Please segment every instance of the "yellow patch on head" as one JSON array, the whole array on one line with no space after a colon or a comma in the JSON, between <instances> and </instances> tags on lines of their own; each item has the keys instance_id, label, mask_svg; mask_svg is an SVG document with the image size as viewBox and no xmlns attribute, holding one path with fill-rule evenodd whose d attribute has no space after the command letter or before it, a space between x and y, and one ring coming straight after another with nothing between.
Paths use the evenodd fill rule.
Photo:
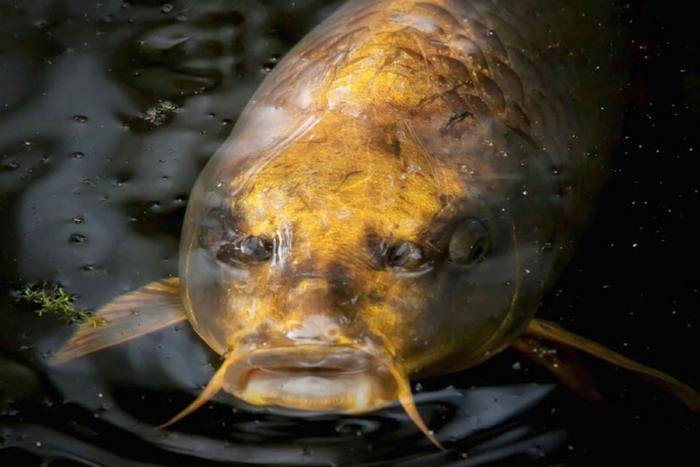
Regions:
<instances>
[{"instance_id":1,"label":"yellow patch on head","mask_svg":"<svg viewBox=\"0 0 700 467\"><path fill-rule=\"evenodd\" d=\"M371 226L381 236L414 240L446 206L445 200L465 197L462 183L451 168L445 167L426 152L406 121L403 126L382 128L354 123L352 128L344 127L345 137L341 139L333 137L338 127L346 124L343 114L328 113L310 133L286 148L266 164L244 188L236 185L246 180L241 176L230 185L240 193L232 202L232 212L243 221L253 235L274 235L284 224L295 224L294 234L303 242L305 236L310 241L352 244Z\"/></svg>"}]
</instances>

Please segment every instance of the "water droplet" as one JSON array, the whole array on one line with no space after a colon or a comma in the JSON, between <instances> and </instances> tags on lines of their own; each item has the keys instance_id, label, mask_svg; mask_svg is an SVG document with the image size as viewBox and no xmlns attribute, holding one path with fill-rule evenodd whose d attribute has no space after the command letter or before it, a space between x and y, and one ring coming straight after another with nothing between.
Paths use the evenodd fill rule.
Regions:
<instances>
[{"instance_id":1,"label":"water droplet","mask_svg":"<svg viewBox=\"0 0 700 467\"><path fill-rule=\"evenodd\" d=\"M14 160L11 160L7 161L3 161L2 165L2 169L7 171L11 171L16 169L20 166L19 165L18 161Z\"/></svg>"},{"instance_id":2,"label":"water droplet","mask_svg":"<svg viewBox=\"0 0 700 467\"><path fill-rule=\"evenodd\" d=\"M83 243L87 241L87 237L84 235L77 233L75 233L70 236L69 241L72 243Z\"/></svg>"},{"instance_id":3,"label":"water droplet","mask_svg":"<svg viewBox=\"0 0 700 467\"><path fill-rule=\"evenodd\" d=\"M473 176L474 174L475 176L476 171L470 168L468 165L464 164L460 164L459 169L461 173L466 173Z\"/></svg>"},{"instance_id":4,"label":"water droplet","mask_svg":"<svg viewBox=\"0 0 700 467\"><path fill-rule=\"evenodd\" d=\"M539 447L533 447L528 450L528 455L533 459L541 459L545 457L546 455L544 451Z\"/></svg>"}]
</instances>

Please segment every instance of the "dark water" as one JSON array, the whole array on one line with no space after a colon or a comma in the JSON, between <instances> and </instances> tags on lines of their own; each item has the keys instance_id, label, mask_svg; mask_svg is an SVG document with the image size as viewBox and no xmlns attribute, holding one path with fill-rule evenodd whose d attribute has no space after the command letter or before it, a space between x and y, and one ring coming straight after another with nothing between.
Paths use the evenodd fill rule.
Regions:
<instances>
[{"instance_id":1,"label":"dark water","mask_svg":"<svg viewBox=\"0 0 700 467\"><path fill-rule=\"evenodd\" d=\"M456 375L422 382L417 398L422 415L449 449L443 454L429 444L397 406L360 417L295 414L249 407L224 394L168 431L154 428L188 405L219 363L185 325L54 369L45 360L69 336L71 329L51 317L38 317L14 299L20 286L48 281L59 283L76 296L79 307L95 309L120 293L176 273L179 228L190 188L201 166L225 138L250 95L281 56L340 2L315 0L291 1L132 2L57 0L15 2L0 0L0 466L404 465L408 466L537 465L589 465L599 462L699 462L700 419L654 386L592 359L585 359L606 399L602 404L590 404L556 385L550 376L510 350L480 367ZM694 226L700 187L695 168L700 148L700 53L691 17L662 2L636 2L628 8L632 55L630 97L623 138L611 180L601 199L597 217L574 262L543 305L543 315L638 360L664 370L700 389L700 321L697 235ZM177 109L164 111L163 101L171 102Z\"/></svg>"}]
</instances>

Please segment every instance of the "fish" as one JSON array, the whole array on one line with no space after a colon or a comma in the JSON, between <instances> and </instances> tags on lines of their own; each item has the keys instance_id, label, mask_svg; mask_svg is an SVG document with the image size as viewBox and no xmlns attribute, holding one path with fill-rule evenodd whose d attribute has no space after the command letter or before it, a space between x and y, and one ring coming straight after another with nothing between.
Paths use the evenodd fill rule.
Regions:
<instances>
[{"instance_id":1,"label":"fish","mask_svg":"<svg viewBox=\"0 0 700 467\"><path fill-rule=\"evenodd\" d=\"M95 313L104 326L81 326L52 360L55 365L187 321L201 338L223 361L201 394L163 427L176 423L222 390L250 404L320 412L367 413L398 401L416 426L439 448L443 446L421 418L412 395L410 380L467 370L512 347L552 371L562 383L590 400L601 398L589 374L572 352L581 351L632 371L663 387L694 411L700 412L700 395L684 383L535 316L545 292L555 284L593 214L596 196L604 185L619 132L624 82L620 53L623 35L615 25L616 11L613 2L534 0L351 0L313 30L281 60L256 91L226 141L206 165L191 192L182 229L178 278L163 279L116 298Z\"/></svg>"}]
</instances>

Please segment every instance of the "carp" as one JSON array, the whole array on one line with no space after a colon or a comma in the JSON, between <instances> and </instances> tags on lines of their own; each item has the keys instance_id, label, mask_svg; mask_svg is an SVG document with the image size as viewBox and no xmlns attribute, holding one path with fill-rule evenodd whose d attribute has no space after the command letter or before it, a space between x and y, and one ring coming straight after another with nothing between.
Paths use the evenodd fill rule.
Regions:
<instances>
[{"instance_id":1,"label":"carp","mask_svg":"<svg viewBox=\"0 0 700 467\"><path fill-rule=\"evenodd\" d=\"M419 416L413 400L409 379L459 371L477 365L511 345L550 369L564 384L591 398L599 397L581 366L555 352L541 352L547 345L584 351L638 373L666 388L693 410L700 410L700 398L693 388L535 316L545 290L556 281L592 211L596 194L604 183L619 124L623 78L618 61L620 34L613 24L614 10L607 2L535 0L353 0L309 33L276 67L253 96L231 134L200 174L189 199L181 238L179 277L149 284L110 303L96 313L106 325L80 328L54 359L55 364L188 320L196 332L224 360L200 396L166 425L174 423L223 390L251 404L354 414L372 411L398 400L416 425L435 445L441 445Z\"/></svg>"}]
</instances>

